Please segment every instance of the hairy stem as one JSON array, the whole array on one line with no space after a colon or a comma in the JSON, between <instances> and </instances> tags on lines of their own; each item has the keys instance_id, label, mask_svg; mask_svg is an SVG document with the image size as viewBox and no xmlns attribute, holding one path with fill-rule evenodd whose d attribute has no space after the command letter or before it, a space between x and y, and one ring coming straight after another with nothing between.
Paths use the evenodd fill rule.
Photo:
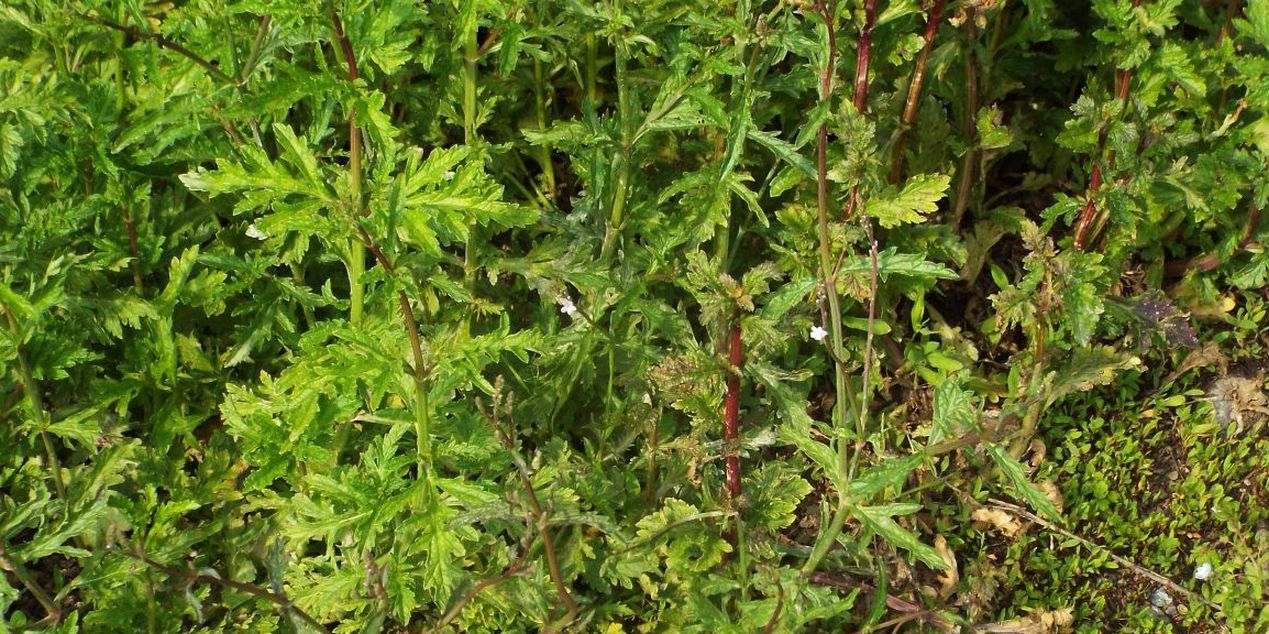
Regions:
<instances>
[{"instance_id":1,"label":"hairy stem","mask_svg":"<svg viewBox=\"0 0 1269 634\"><path fill-rule=\"evenodd\" d=\"M355 118L355 109L349 112L349 132L351 191L353 199L353 222L360 241L353 239L350 248L349 276L352 289L350 293L350 322L355 325L361 322L364 289L360 280L365 264L365 253L368 249L376 261L390 274L395 274L396 268L359 222L370 214L361 195L361 134ZM398 302L409 340L414 365L412 369L415 385L415 406L417 446L420 464L420 476L431 467L430 436L430 413L427 390L427 374L417 320L405 291L398 291ZM347 65L349 81L355 83L359 77L353 49L337 13L332 12L331 17L337 41Z\"/></svg>"},{"instance_id":2,"label":"hairy stem","mask_svg":"<svg viewBox=\"0 0 1269 634\"><path fill-rule=\"evenodd\" d=\"M408 297L404 291L398 291L397 295L399 307L409 340L413 363L412 374L415 383L416 401L415 405L417 446L420 460L421 474L423 468L431 468L430 425L430 410L428 398L427 379L428 370L422 350L422 343L418 323ZM395 275L397 269L365 229L357 223L356 229L362 244L371 254L379 265L391 275Z\"/></svg>"},{"instance_id":3,"label":"hairy stem","mask_svg":"<svg viewBox=\"0 0 1269 634\"><path fill-rule=\"evenodd\" d=\"M853 94L853 104L857 112L862 114L865 108L869 86L868 77L871 55L872 36L877 16L876 5L876 0L864 0L865 22L861 30L857 50L856 69Z\"/></svg>"},{"instance_id":4,"label":"hairy stem","mask_svg":"<svg viewBox=\"0 0 1269 634\"><path fill-rule=\"evenodd\" d=\"M1222 264L1222 256L1216 252L1168 263L1165 267L1165 278L1178 278L1193 270L1204 272L1214 270ZM1235 254L1247 249L1251 242L1260 221L1260 208L1254 204L1249 212L1243 232L1235 248Z\"/></svg>"},{"instance_id":5,"label":"hairy stem","mask_svg":"<svg viewBox=\"0 0 1269 634\"><path fill-rule=\"evenodd\" d=\"M465 606L486 589L498 585L507 580L522 573L525 568L532 544L532 537L528 542L522 545L520 554L504 571L494 576L485 578L473 584L471 588L449 607L445 613L429 631L433 633L440 632L449 624L460 615Z\"/></svg>"},{"instance_id":6,"label":"hairy stem","mask_svg":"<svg viewBox=\"0 0 1269 634\"><path fill-rule=\"evenodd\" d=\"M477 64L479 56L477 38L479 29L473 26L471 32L462 34L464 39L463 92L462 100L464 144L473 148L476 141L476 103L478 72ZM476 274L475 265L476 260L474 251L481 238L478 222L473 221L468 229L464 247L463 269L464 273L464 286L469 296L475 297ZM464 322L464 328L469 329L476 312L472 311ZM471 11L475 12L476 8L472 6Z\"/></svg>"},{"instance_id":7,"label":"hairy stem","mask_svg":"<svg viewBox=\"0 0 1269 634\"><path fill-rule=\"evenodd\" d=\"M607 261L613 254L623 226L627 200L633 139L633 114L630 110L627 71L626 48L624 42L618 41L614 54L614 62L618 96L617 111L621 133L621 149L613 158L615 181L609 215L601 250L601 259Z\"/></svg>"},{"instance_id":8,"label":"hairy stem","mask_svg":"<svg viewBox=\"0 0 1269 634\"><path fill-rule=\"evenodd\" d=\"M889 182L898 183L902 175L904 156L908 135L915 121L919 107L921 93L930 55L945 5L945 0L934 0L928 14L923 46L916 60L910 80L900 124L892 154Z\"/></svg>"},{"instance_id":9,"label":"hairy stem","mask_svg":"<svg viewBox=\"0 0 1269 634\"><path fill-rule=\"evenodd\" d=\"M541 62L535 59L533 63L536 123L538 131L543 131L547 128L546 101L544 90L546 83ZM552 147L548 144L544 144L537 147L539 167L542 171L547 200L554 201L557 189L555 173L552 160Z\"/></svg>"},{"instance_id":10,"label":"hairy stem","mask_svg":"<svg viewBox=\"0 0 1269 634\"><path fill-rule=\"evenodd\" d=\"M271 16L266 14L259 17L257 32L254 38L248 55L243 62L240 73L239 83L245 83L253 70L258 59L263 43L269 32L271 24Z\"/></svg>"},{"instance_id":11,"label":"hairy stem","mask_svg":"<svg viewBox=\"0 0 1269 634\"><path fill-rule=\"evenodd\" d=\"M872 388L871 382L874 360L874 339L877 298L879 283L878 244L873 232L871 220L865 217L863 220L869 243L870 273L870 286L863 365L862 392L857 419L857 445L862 445L866 436Z\"/></svg>"}]
</instances>

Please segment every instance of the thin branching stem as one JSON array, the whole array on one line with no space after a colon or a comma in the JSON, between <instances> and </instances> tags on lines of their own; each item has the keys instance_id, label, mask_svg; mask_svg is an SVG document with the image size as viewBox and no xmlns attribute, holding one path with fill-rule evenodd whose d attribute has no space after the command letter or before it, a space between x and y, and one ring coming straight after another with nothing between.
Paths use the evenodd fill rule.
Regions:
<instances>
[{"instance_id":1,"label":"thin branching stem","mask_svg":"<svg viewBox=\"0 0 1269 634\"><path fill-rule=\"evenodd\" d=\"M130 260L129 264L133 278L134 287L139 294L144 293L144 288L139 258L138 237L130 203L125 202L123 208L123 218L129 241L129 248Z\"/></svg>"},{"instance_id":2,"label":"thin branching stem","mask_svg":"<svg viewBox=\"0 0 1269 634\"><path fill-rule=\"evenodd\" d=\"M495 401L492 414L488 418L512 459L522 484L537 531L542 542L550 576L558 594L565 605L566 614L554 623L554 627L562 627L575 620L580 609L565 583L552 536L549 529L548 515L540 502L526 461L517 449L514 434L514 424L510 417L512 397L508 394L506 408L508 419L505 428L500 420L499 403Z\"/></svg>"},{"instance_id":3,"label":"thin branching stem","mask_svg":"<svg viewBox=\"0 0 1269 634\"><path fill-rule=\"evenodd\" d=\"M206 70L212 77L221 82L232 85L237 85L239 81L225 73L215 64L180 44L160 34L144 32L138 29L79 12L81 18L98 25L119 31L135 39L152 41L159 47L172 51L192 61Z\"/></svg>"},{"instance_id":4,"label":"thin branching stem","mask_svg":"<svg viewBox=\"0 0 1269 634\"><path fill-rule=\"evenodd\" d=\"M350 153L349 168L351 180L350 191L353 201L353 221L359 240L353 239L350 246L349 276L351 285L350 298L352 302L350 320L355 326L361 319L364 290L360 281L365 265L365 251L369 251L377 262L390 274L395 274L396 268L383 251L359 222L370 214L361 194L362 164L362 137L356 121L355 109L349 109L349 145ZM407 294L402 290L398 290L398 303L409 340L413 363L412 374L415 382L416 400L415 404L417 447L420 463L420 475L431 466L430 417L427 388L427 368L422 350L422 344L418 323ZM359 78L354 50L337 13L331 12L331 18L337 42L347 66L348 81L355 84Z\"/></svg>"},{"instance_id":5,"label":"thin branching stem","mask_svg":"<svg viewBox=\"0 0 1269 634\"><path fill-rule=\"evenodd\" d=\"M916 615L922 622L942 630L950 630L954 626L949 620L936 612L931 611L905 600L886 593L885 598L886 606L891 609L902 613ZM857 589L862 592L880 591L871 584L847 577L839 573L815 572L806 575L808 581L816 585L835 587L845 589Z\"/></svg>"},{"instance_id":6,"label":"thin branching stem","mask_svg":"<svg viewBox=\"0 0 1269 634\"><path fill-rule=\"evenodd\" d=\"M172 578L187 584L202 582L242 592L274 604L280 610L302 621L307 625L321 632L327 632L326 627L291 601L288 597L262 588L255 585L226 578L218 573L208 574L166 565L152 559L145 554L117 548L110 550L129 559L139 562Z\"/></svg>"},{"instance_id":7,"label":"thin branching stem","mask_svg":"<svg viewBox=\"0 0 1269 634\"><path fill-rule=\"evenodd\" d=\"M1181 277L1190 271L1196 271L1205 272L1213 270L1220 266L1224 260L1219 252L1212 252L1206 254L1168 263L1165 267L1165 277L1173 279ZM1250 210L1241 236L1235 247L1234 253L1236 254L1248 249L1260 221L1260 208L1254 204Z\"/></svg>"},{"instance_id":8,"label":"thin branching stem","mask_svg":"<svg viewBox=\"0 0 1269 634\"><path fill-rule=\"evenodd\" d=\"M738 453L739 443L738 421L739 415L740 379L743 363L742 333L739 311L733 316L729 334L729 365L726 383L723 436L725 449L725 465L727 494L733 499L739 498L742 494L741 474Z\"/></svg>"},{"instance_id":9,"label":"thin branching stem","mask_svg":"<svg viewBox=\"0 0 1269 634\"><path fill-rule=\"evenodd\" d=\"M1183 587L1165 576L1139 565L1086 538L1062 528L1038 516L1019 506L995 499L987 500L991 506L1028 520L1051 532L1070 540L1080 543L1091 551L1105 555L1123 567L1148 580L1165 587L1191 601L1203 604L1217 612L1222 611L1219 605L1204 597Z\"/></svg>"},{"instance_id":10,"label":"thin branching stem","mask_svg":"<svg viewBox=\"0 0 1269 634\"><path fill-rule=\"evenodd\" d=\"M861 395L857 417L856 454L861 448L866 436L872 390L871 380L874 362L874 342L877 298L879 286L878 244L874 235L871 220L863 216L863 221L869 243L870 275L870 289L866 327Z\"/></svg>"},{"instance_id":11,"label":"thin branching stem","mask_svg":"<svg viewBox=\"0 0 1269 634\"><path fill-rule=\"evenodd\" d=\"M243 62L240 74L240 83L245 83L253 70L257 61L264 42L269 32L271 25L271 16L266 14L259 17L257 32L253 40L251 48L248 55Z\"/></svg>"},{"instance_id":12,"label":"thin branching stem","mask_svg":"<svg viewBox=\"0 0 1269 634\"><path fill-rule=\"evenodd\" d=\"M462 610L484 590L498 585L522 573L525 568L536 533L529 533L524 543L520 544L520 554L499 574L482 579L473 584L459 599L452 603L445 613L428 631L434 633L441 631L461 614Z\"/></svg>"}]
</instances>

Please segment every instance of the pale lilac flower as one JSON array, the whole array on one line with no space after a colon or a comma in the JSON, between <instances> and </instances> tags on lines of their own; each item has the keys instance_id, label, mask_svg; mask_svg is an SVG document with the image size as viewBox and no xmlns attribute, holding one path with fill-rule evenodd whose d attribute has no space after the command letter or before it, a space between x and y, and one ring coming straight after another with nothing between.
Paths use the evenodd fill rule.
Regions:
<instances>
[{"instance_id":1,"label":"pale lilac flower","mask_svg":"<svg viewBox=\"0 0 1269 634\"><path fill-rule=\"evenodd\" d=\"M1213 568L1210 563L1203 563L1195 569L1193 575L1194 579L1202 581L1208 579L1212 572Z\"/></svg>"},{"instance_id":2,"label":"pale lilac flower","mask_svg":"<svg viewBox=\"0 0 1269 634\"><path fill-rule=\"evenodd\" d=\"M822 341L826 338L828 334L827 330L818 325L816 325L811 328L810 334L811 338L817 341Z\"/></svg>"},{"instance_id":3,"label":"pale lilac flower","mask_svg":"<svg viewBox=\"0 0 1269 634\"><path fill-rule=\"evenodd\" d=\"M562 296L560 299L561 307L560 309L561 313L565 314L571 317L575 316L577 309L573 301L568 296Z\"/></svg>"}]
</instances>

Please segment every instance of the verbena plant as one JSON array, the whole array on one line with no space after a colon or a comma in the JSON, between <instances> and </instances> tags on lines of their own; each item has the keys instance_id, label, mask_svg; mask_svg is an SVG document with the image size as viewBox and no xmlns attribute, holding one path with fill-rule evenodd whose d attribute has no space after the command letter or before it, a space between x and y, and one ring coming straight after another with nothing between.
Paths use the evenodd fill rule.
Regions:
<instances>
[{"instance_id":1,"label":"verbena plant","mask_svg":"<svg viewBox=\"0 0 1269 634\"><path fill-rule=\"evenodd\" d=\"M15 0L0 7L0 312L0 418L0 610L8 627L98 631L800 631L863 627L884 620L887 604L932 627L951 627L967 615L889 579L898 568L930 583L953 562L935 508L1010 496L1059 525L1061 512L1021 461L1049 406L1142 364L1125 332L1160 332L1165 347L1196 343L1174 311L1210 304L1221 283L1255 289L1269 278L1258 215L1269 194L1269 3L1162 0L637 1L323 1L151 2Z\"/></svg>"}]
</instances>

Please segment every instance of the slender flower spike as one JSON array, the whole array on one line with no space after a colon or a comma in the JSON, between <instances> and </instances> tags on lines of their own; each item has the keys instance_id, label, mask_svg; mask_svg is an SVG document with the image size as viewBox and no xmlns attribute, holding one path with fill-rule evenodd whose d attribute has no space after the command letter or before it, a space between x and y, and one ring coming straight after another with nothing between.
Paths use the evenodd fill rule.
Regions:
<instances>
[{"instance_id":1,"label":"slender flower spike","mask_svg":"<svg viewBox=\"0 0 1269 634\"><path fill-rule=\"evenodd\" d=\"M1208 579L1212 572L1213 568L1210 563L1203 563L1195 569L1193 575L1194 579L1202 581Z\"/></svg>"},{"instance_id":2,"label":"slender flower spike","mask_svg":"<svg viewBox=\"0 0 1269 634\"><path fill-rule=\"evenodd\" d=\"M816 325L811 328L810 334L811 338L817 341L822 341L826 338L828 334L827 330L818 325Z\"/></svg>"},{"instance_id":3,"label":"slender flower spike","mask_svg":"<svg viewBox=\"0 0 1269 634\"><path fill-rule=\"evenodd\" d=\"M571 298L563 295L560 299L561 306L560 311L565 314L571 317L575 316L577 309Z\"/></svg>"}]
</instances>

